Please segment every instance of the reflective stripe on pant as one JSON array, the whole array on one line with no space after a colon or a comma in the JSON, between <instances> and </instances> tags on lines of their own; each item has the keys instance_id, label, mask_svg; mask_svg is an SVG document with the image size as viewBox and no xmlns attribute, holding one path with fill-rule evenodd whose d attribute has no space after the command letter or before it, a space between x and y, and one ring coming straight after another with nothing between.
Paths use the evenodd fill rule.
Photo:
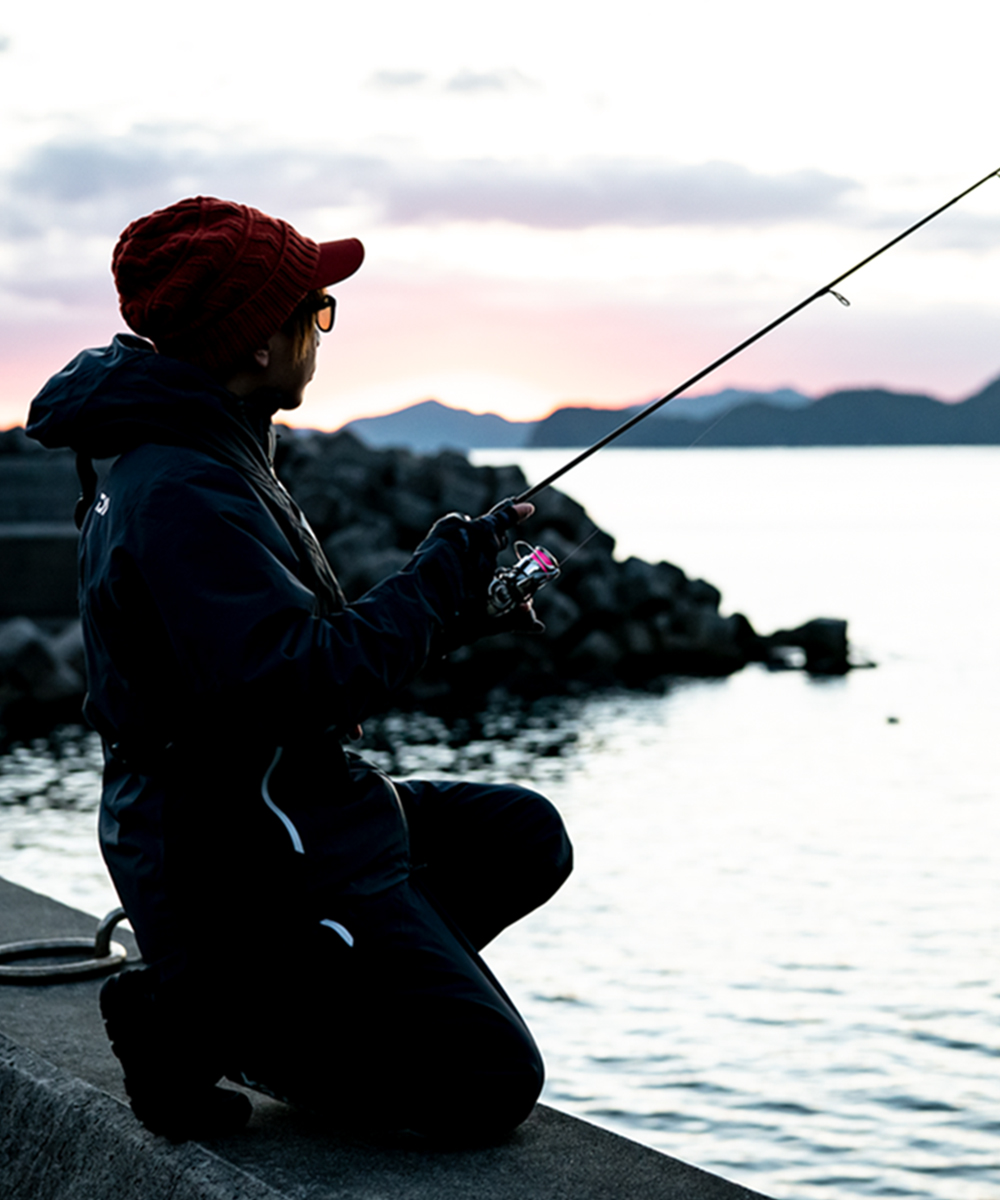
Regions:
<instances>
[{"instance_id":1,"label":"reflective stripe on pant","mask_svg":"<svg viewBox=\"0 0 1000 1200\"><path fill-rule=\"evenodd\" d=\"M409 820L414 869L410 879L376 895L340 897L316 927L302 932L295 961L278 975L253 981L241 1006L241 1065L247 1076L283 1096L339 1119L417 1131L441 1139L462 1141L501 1135L529 1114L543 1083L542 1059L526 1025L477 951L503 928L543 902L563 883L571 867L571 848L558 815L546 799L518 786L410 782L397 785Z\"/></svg>"}]
</instances>

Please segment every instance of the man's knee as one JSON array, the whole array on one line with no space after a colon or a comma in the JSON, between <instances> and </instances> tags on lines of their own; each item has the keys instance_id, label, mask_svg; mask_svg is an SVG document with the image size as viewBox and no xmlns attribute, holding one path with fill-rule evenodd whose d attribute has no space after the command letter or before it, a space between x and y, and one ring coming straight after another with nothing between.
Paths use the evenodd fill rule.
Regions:
<instances>
[{"instance_id":1,"label":"man's knee","mask_svg":"<svg viewBox=\"0 0 1000 1200\"><path fill-rule=\"evenodd\" d=\"M531 811L531 818L522 847L525 858L529 859L534 875L539 896L538 903L544 902L561 887L571 873L573 866L573 848L563 821L558 811L550 801L540 794L523 789L526 801Z\"/></svg>"},{"instance_id":2,"label":"man's knee","mask_svg":"<svg viewBox=\"0 0 1000 1200\"><path fill-rule=\"evenodd\" d=\"M540 1094L544 1081L544 1066L539 1052L528 1032L510 1022L498 1021L479 1029L475 1038L452 1040L445 1053L428 1063L420 1085L412 1098L412 1127L437 1141L469 1144L496 1140L507 1135L529 1116Z\"/></svg>"},{"instance_id":3,"label":"man's knee","mask_svg":"<svg viewBox=\"0 0 1000 1200\"><path fill-rule=\"evenodd\" d=\"M561 817L553 807L553 812L558 823L558 830L554 832L552 840L553 849L552 856L553 877L557 880L555 890L565 882L573 870L573 847Z\"/></svg>"}]
</instances>

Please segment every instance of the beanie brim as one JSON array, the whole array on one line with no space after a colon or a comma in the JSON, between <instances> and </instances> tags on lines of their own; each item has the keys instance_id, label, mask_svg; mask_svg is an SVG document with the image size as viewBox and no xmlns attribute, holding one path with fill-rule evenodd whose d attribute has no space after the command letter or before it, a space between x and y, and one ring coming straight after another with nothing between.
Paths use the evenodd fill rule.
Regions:
<instances>
[{"instance_id":1,"label":"beanie brim","mask_svg":"<svg viewBox=\"0 0 1000 1200\"><path fill-rule=\"evenodd\" d=\"M355 273L362 264L365 252L362 243L357 238L349 238L319 244L319 258L313 276L310 290L327 287L342 281Z\"/></svg>"}]
</instances>

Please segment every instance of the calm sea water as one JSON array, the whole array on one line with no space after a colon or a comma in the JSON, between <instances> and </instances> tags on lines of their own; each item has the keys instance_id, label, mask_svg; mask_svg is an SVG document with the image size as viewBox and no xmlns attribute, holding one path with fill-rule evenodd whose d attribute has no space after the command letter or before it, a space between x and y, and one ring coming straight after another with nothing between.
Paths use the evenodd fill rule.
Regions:
<instances>
[{"instance_id":1,"label":"calm sea water","mask_svg":"<svg viewBox=\"0 0 1000 1200\"><path fill-rule=\"evenodd\" d=\"M856 653L879 666L827 682L751 668L728 680L683 682L662 696L612 695L522 715L497 714L485 738L454 748L406 729L395 767L401 771L524 779L548 791L566 816L577 850L577 873L550 905L501 937L488 955L534 1029L548 1061L547 1102L779 1198L840 1200L861 1195L981 1200L1000 1196L1000 873L997 862L1000 827L1000 608L1000 447L782 450L607 450L571 474L566 485L627 554L668 559L722 587L724 611L743 610L762 633L820 615L848 617ZM0 873L99 914L115 904L95 845L96 747L71 734L60 743L24 748L0 762ZM517 454L529 478L539 478L568 457L557 451Z\"/></svg>"}]
</instances>

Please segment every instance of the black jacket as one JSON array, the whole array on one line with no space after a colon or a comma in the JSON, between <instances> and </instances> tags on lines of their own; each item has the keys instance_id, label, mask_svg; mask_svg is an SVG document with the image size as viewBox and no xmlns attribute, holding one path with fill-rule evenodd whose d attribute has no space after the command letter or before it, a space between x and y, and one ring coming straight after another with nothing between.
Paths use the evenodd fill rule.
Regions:
<instances>
[{"instance_id":1,"label":"black jacket","mask_svg":"<svg viewBox=\"0 0 1000 1200\"><path fill-rule=\"evenodd\" d=\"M198 368L158 355L145 341L124 334L105 349L85 351L51 380L33 402L27 432L49 447L70 446L86 459L119 456L85 515L80 546L80 603L87 662L86 715L105 740L107 760L101 822L102 849L148 962L182 953L199 918L247 913L247 879L257 880L251 909L265 905L321 915L337 896L389 887L409 870L405 822L391 783L340 747L339 735L385 704L434 654L473 636L508 518L446 518L437 524L405 567L348 607L307 523L272 471L269 451L271 398L258 395L243 403Z\"/></svg>"}]
</instances>

